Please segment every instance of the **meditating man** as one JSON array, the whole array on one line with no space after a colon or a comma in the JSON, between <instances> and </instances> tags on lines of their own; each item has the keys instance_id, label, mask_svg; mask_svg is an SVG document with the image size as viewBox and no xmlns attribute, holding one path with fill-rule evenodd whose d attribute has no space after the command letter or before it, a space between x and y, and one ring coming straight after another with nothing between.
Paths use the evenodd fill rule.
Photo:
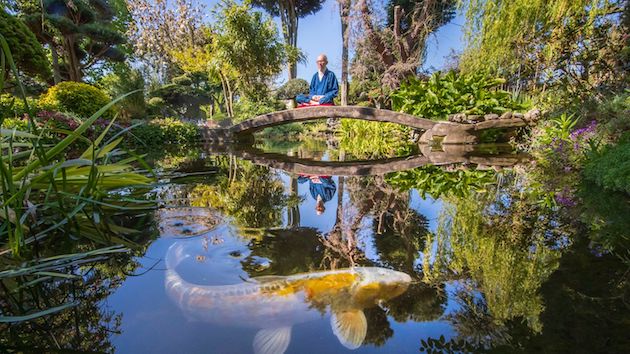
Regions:
<instances>
[{"instance_id":1,"label":"meditating man","mask_svg":"<svg viewBox=\"0 0 630 354\"><path fill-rule=\"evenodd\" d=\"M296 100L300 106L319 105L333 105L333 99L337 96L339 88L335 74L326 68L328 61L326 55L322 54L318 56L317 61L318 72L314 74L310 84L309 94L305 95L301 94L296 97Z\"/></svg>"}]
</instances>

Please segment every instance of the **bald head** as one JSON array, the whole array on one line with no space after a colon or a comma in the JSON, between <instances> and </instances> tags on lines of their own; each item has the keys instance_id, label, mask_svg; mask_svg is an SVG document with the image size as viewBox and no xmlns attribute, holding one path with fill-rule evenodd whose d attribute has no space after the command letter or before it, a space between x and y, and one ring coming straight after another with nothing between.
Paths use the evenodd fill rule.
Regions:
<instances>
[{"instance_id":1,"label":"bald head","mask_svg":"<svg viewBox=\"0 0 630 354\"><path fill-rule=\"evenodd\" d=\"M318 71L320 72L324 72L326 69L328 62L327 56L324 54L320 54L317 58L317 62L316 60Z\"/></svg>"}]
</instances>

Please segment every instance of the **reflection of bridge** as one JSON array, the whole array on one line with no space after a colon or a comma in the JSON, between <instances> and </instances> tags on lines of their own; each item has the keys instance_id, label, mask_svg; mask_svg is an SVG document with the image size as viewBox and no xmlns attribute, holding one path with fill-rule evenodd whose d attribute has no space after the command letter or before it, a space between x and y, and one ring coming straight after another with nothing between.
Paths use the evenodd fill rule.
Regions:
<instances>
[{"instance_id":1,"label":"reflection of bridge","mask_svg":"<svg viewBox=\"0 0 630 354\"><path fill-rule=\"evenodd\" d=\"M454 146L441 151L432 151L428 146L423 149L421 154L407 157L400 157L369 161L320 161L290 156L278 153L266 153L258 149L250 148L242 150L230 151L230 154L257 164L297 174L349 176L378 175L383 175L387 173L407 170L427 165L474 164L479 168L499 168L510 167L527 160L527 155L517 154L507 154L487 155L481 154L470 147L460 147Z\"/></svg>"},{"instance_id":2,"label":"reflection of bridge","mask_svg":"<svg viewBox=\"0 0 630 354\"><path fill-rule=\"evenodd\" d=\"M204 139L212 141L231 140L236 137L247 135L266 128L294 122L301 122L327 118L345 118L394 123L425 131L422 141L427 142L437 137L445 144L460 144L477 142L477 135L479 131L487 129L512 129L518 127L525 126L526 122L522 118L504 119L498 120L497 115L492 115L494 120L490 120L473 124L464 124L431 120L393 111L368 107L350 106L319 106L274 112L258 116L240 123L222 128L204 130Z\"/></svg>"}]
</instances>

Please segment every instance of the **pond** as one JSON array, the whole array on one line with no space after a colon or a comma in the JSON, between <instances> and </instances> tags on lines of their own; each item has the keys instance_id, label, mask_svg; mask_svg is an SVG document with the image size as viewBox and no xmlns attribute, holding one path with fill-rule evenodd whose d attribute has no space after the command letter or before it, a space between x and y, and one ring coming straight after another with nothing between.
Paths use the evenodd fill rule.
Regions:
<instances>
[{"instance_id":1,"label":"pond","mask_svg":"<svg viewBox=\"0 0 630 354\"><path fill-rule=\"evenodd\" d=\"M547 207L525 187L524 176L531 164L527 156L512 153L503 146L407 149L405 154L368 162L317 139L296 143L257 142L253 147L217 149L201 146L158 156L151 162L163 177L149 195L160 207L134 222L144 230L134 254L120 254L83 271L81 281L43 283L33 294L14 294L2 300L4 309L27 298L53 306L71 299L77 306L39 320L2 326L0 349L9 352L38 352L39 345L83 352L148 353L313 353L521 352L612 353L630 352L627 263L595 242L595 232L627 232L623 227L629 206L623 203L597 230L576 222L576 215L597 214L601 195L590 196L591 206Z\"/></svg>"}]
</instances>

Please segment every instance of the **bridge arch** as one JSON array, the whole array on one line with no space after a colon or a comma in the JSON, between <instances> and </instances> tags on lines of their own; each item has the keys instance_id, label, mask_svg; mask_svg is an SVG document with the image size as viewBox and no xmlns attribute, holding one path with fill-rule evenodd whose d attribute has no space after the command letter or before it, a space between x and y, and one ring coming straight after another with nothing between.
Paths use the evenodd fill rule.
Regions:
<instances>
[{"instance_id":1,"label":"bridge arch","mask_svg":"<svg viewBox=\"0 0 630 354\"><path fill-rule=\"evenodd\" d=\"M315 120L325 118L344 118L357 119L371 121L395 123L426 131L431 129L437 123L430 120L403 113L395 112L388 110L356 106L315 106L289 110L279 111L261 115L232 126L227 129L231 134L250 134L269 127L295 122L301 122Z\"/></svg>"}]
</instances>

